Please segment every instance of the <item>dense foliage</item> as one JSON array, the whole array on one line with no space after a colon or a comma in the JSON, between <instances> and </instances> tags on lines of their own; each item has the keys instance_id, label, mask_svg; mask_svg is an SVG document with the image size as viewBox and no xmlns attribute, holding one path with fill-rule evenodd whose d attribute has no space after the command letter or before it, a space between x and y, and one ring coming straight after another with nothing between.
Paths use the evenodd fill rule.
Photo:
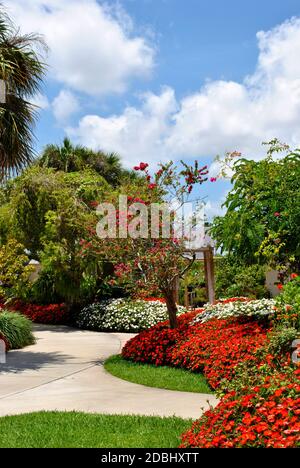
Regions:
<instances>
[{"instance_id":1,"label":"dense foliage","mask_svg":"<svg viewBox=\"0 0 300 468\"><path fill-rule=\"evenodd\" d=\"M62 146L50 144L46 146L41 155L35 163L40 167L51 168L68 173L80 172L88 170L95 172L101 176L110 184L115 187L125 180L135 180L137 177L135 172L126 170L122 166L119 156L114 153L107 154L101 151L95 151L79 145L74 146L68 138L65 138Z\"/></svg>"},{"instance_id":2,"label":"dense foliage","mask_svg":"<svg viewBox=\"0 0 300 468\"><path fill-rule=\"evenodd\" d=\"M0 248L0 295L6 296L7 299L12 299L16 297L22 297L30 286L30 275L34 269L29 263L29 259L24 250L24 246L13 239L10 239L7 243Z\"/></svg>"},{"instance_id":3,"label":"dense foliage","mask_svg":"<svg viewBox=\"0 0 300 468\"><path fill-rule=\"evenodd\" d=\"M243 159L237 159L232 166L233 174L232 181L233 187L228 195L225 203L226 213L223 217L216 217L212 230L212 235L222 250L249 265L260 261L285 271L290 269L298 271L300 266L300 151L296 150L279 159L273 155L280 151L288 151L286 146L280 145L276 139L272 143L266 159L258 161Z\"/></svg>"},{"instance_id":4,"label":"dense foliage","mask_svg":"<svg viewBox=\"0 0 300 468\"><path fill-rule=\"evenodd\" d=\"M215 262L216 290L216 298L243 296L260 299L269 296L265 285L266 279L266 267L258 264L248 265L242 262L242 261L231 256L218 257Z\"/></svg>"},{"instance_id":5,"label":"dense foliage","mask_svg":"<svg viewBox=\"0 0 300 468\"><path fill-rule=\"evenodd\" d=\"M52 169L33 167L23 172L21 176L6 184L1 192L2 202L0 209L0 232L3 254L0 260L5 266L1 273L7 277L3 282L6 286L4 295L25 299L42 304L50 304L64 301L71 305L78 302L93 300L94 296L101 281L102 266L81 256L80 240L88 225L92 224L96 225L97 219L90 205L98 196L100 200L111 187L100 175L90 170L72 173L56 172ZM25 265L30 258L39 261L42 267L39 279L32 287L23 283L29 278L25 273L32 268ZM21 266L24 270L24 274L14 273L20 271Z\"/></svg>"},{"instance_id":6,"label":"dense foliage","mask_svg":"<svg viewBox=\"0 0 300 468\"><path fill-rule=\"evenodd\" d=\"M281 323L300 329L300 277L293 273L289 282L282 287L282 293L276 299L276 319Z\"/></svg>"}]
</instances>

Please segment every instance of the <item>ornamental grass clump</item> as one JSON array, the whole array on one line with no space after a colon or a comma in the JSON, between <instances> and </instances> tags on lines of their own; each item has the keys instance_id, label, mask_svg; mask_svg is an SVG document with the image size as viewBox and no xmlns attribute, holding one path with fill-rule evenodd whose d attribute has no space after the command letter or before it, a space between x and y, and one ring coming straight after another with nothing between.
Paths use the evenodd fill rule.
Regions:
<instances>
[{"instance_id":1,"label":"ornamental grass clump","mask_svg":"<svg viewBox=\"0 0 300 468\"><path fill-rule=\"evenodd\" d=\"M19 349L24 347L30 345L34 344L35 340L32 331L32 322L24 316L16 312L9 312L11 311L2 310L0 313L0 333L4 336L8 343L10 349Z\"/></svg>"}]
</instances>

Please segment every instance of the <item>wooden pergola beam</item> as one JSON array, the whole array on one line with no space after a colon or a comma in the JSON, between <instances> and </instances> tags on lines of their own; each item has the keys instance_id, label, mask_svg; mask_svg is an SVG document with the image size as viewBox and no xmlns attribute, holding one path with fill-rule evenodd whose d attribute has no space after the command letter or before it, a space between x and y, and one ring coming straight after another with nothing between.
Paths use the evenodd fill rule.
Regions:
<instances>
[{"instance_id":1,"label":"wooden pergola beam","mask_svg":"<svg viewBox=\"0 0 300 468\"><path fill-rule=\"evenodd\" d=\"M214 250L212 246L203 247L198 249L193 250L193 253L197 254L198 253L203 253L203 259L196 259L196 261L204 261L205 280L206 286L207 298L209 303L215 303L215 286L214 263ZM185 285L185 306L188 307L189 305L189 296L188 291Z\"/></svg>"},{"instance_id":2,"label":"wooden pergola beam","mask_svg":"<svg viewBox=\"0 0 300 468\"><path fill-rule=\"evenodd\" d=\"M4 80L0 79L0 104L4 104L6 101L6 85Z\"/></svg>"},{"instance_id":3,"label":"wooden pergola beam","mask_svg":"<svg viewBox=\"0 0 300 468\"><path fill-rule=\"evenodd\" d=\"M205 276L206 288L208 300L211 304L215 302L215 286L214 267L214 263L213 250L214 249L210 248L209 249L204 251L204 262Z\"/></svg>"}]
</instances>

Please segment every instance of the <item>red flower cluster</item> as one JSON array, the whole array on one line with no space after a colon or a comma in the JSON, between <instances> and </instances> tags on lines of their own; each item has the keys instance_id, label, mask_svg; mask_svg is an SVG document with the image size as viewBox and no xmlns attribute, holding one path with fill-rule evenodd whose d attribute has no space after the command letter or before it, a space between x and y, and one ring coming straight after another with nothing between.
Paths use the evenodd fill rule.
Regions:
<instances>
[{"instance_id":1,"label":"red flower cluster","mask_svg":"<svg viewBox=\"0 0 300 468\"><path fill-rule=\"evenodd\" d=\"M229 380L233 378L235 373L234 369L238 363L253 360L255 351L262 347L266 341L267 337L267 330L261 325L255 322L231 320L211 320L208 322L190 327L188 339L175 347L172 352L172 363L174 366L183 367L194 372L203 372L212 388L217 388L220 382L225 378Z\"/></svg>"},{"instance_id":2,"label":"red flower cluster","mask_svg":"<svg viewBox=\"0 0 300 468\"><path fill-rule=\"evenodd\" d=\"M134 166L134 170L137 171L145 171L149 166L149 164L142 162L141 162L139 166Z\"/></svg>"},{"instance_id":3,"label":"red flower cluster","mask_svg":"<svg viewBox=\"0 0 300 468\"><path fill-rule=\"evenodd\" d=\"M235 297L224 299L222 299L218 301L216 301L216 303L229 304L227 303L238 302L249 302L253 300L254 299L246 298L248 297L244 297L240 296L242 297Z\"/></svg>"},{"instance_id":4,"label":"red flower cluster","mask_svg":"<svg viewBox=\"0 0 300 468\"><path fill-rule=\"evenodd\" d=\"M296 370L292 376L287 377L284 373L276 374L272 377L266 377L262 385L247 389L243 395L237 395L233 392L228 393L222 400L216 408L208 411L198 420L192 426L182 437L182 447L213 448L238 448L242 447L267 448L279 448L300 447L300 370Z\"/></svg>"},{"instance_id":5,"label":"red flower cluster","mask_svg":"<svg viewBox=\"0 0 300 468\"><path fill-rule=\"evenodd\" d=\"M55 304L45 305L27 304L17 300L13 305L9 306L9 309L22 313L34 322L44 324L64 324L68 323L69 319L69 315L67 310L65 304Z\"/></svg>"},{"instance_id":6,"label":"red flower cluster","mask_svg":"<svg viewBox=\"0 0 300 468\"><path fill-rule=\"evenodd\" d=\"M229 380L233 379L235 366L242 361L254 360L254 353L266 343L268 330L264 326L252 321L230 320L212 320L203 324L189 325L196 313L189 313L178 317L179 327L175 330L169 330L167 322L159 324L141 333L129 341L123 349L122 354L125 359L154 364L158 366L166 365L185 368L194 372L203 372L212 388L217 388L221 380L225 378Z\"/></svg>"},{"instance_id":7,"label":"red flower cluster","mask_svg":"<svg viewBox=\"0 0 300 468\"><path fill-rule=\"evenodd\" d=\"M182 448L272 447L277 448L300 447L300 369L292 369L289 355L274 356L270 354L255 353L269 342L268 327L250 319L212 320L203 324L191 324L195 313L189 313L178 317L179 327L175 330L168 329L168 322L161 323L141 333L127 343L122 352L123 357L134 361L154 364L158 366L164 365L181 367L196 372L203 372L212 388L217 388L223 379L232 380L237 376L237 364L246 362L260 374L260 368L269 366L271 373L262 373L258 383L251 383L251 379L237 391L228 392L215 409L209 409L182 437Z\"/></svg>"},{"instance_id":8,"label":"red flower cluster","mask_svg":"<svg viewBox=\"0 0 300 468\"><path fill-rule=\"evenodd\" d=\"M146 297L148 298L143 298L144 301L153 302L153 301L157 301L163 303L167 302L166 301L164 298L152 297Z\"/></svg>"},{"instance_id":9,"label":"red flower cluster","mask_svg":"<svg viewBox=\"0 0 300 468\"><path fill-rule=\"evenodd\" d=\"M157 366L172 365L172 351L177 342L186 335L191 320L195 314L190 313L179 316L178 319L178 328L174 330L169 329L168 322L163 322L156 325L151 328L140 333L135 337L127 342L122 351L122 356L127 359L139 362L155 364Z\"/></svg>"}]
</instances>

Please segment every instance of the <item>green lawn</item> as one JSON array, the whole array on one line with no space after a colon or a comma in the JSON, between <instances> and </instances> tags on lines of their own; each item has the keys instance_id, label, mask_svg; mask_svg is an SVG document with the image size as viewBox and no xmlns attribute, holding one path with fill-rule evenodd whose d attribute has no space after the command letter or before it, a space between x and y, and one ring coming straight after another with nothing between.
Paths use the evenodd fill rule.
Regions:
<instances>
[{"instance_id":1,"label":"green lawn","mask_svg":"<svg viewBox=\"0 0 300 468\"><path fill-rule=\"evenodd\" d=\"M180 442L180 435L191 426L191 421L174 417L162 418L158 417L101 415L70 412L41 412L15 416L0 417L0 448L15 448L96 448L177 448Z\"/></svg>"},{"instance_id":2,"label":"green lawn","mask_svg":"<svg viewBox=\"0 0 300 468\"><path fill-rule=\"evenodd\" d=\"M213 393L203 375L190 372L186 370L168 367L157 367L153 365L137 363L130 361L124 360L120 355L116 355L109 358L104 365L106 370L113 375L122 379L132 382L148 386L166 389L198 393Z\"/></svg>"}]
</instances>

